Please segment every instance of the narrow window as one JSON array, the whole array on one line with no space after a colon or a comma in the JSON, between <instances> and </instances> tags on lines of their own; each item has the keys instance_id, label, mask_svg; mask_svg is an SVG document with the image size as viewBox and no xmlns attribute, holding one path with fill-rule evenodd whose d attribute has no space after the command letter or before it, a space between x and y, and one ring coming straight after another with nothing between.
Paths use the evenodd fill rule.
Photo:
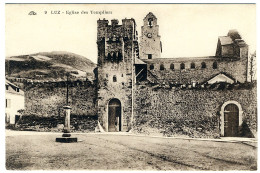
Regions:
<instances>
[{"instance_id":1,"label":"narrow window","mask_svg":"<svg viewBox=\"0 0 260 173\"><path fill-rule=\"evenodd\" d=\"M191 64L190 68L193 69L195 69L195 63L191 63Z\"/></svg>"},{"instance_id":2,"label":"narrow window","mask_svg":"<svg viewBox=\"0 0 260 173\"><path fill-rule=\"evenodd\" d=\"M6 117L6 123L9 123L10 121L10 114L9 113L5 113Z\"/></svg>"},{"instance_id":3,"label":"narrow window","mask_svg":"<svg viewBox=\"0 0 260 173\"><path fill-rule=\"evenodd\" d=\"M123 77L123 74L120 76Z\"/></svg>"},{"instance_id":4,"label":"narrow window","mask_svg":"<svg viewBox=\"0 0 260 173\"><path fill-rule=\"evenodd\" d=\"M106 74L106 77L108 77L108 74Z\"/></svg>"},{"instance_id":5,"label":"narrow window","mask_svg":"<svg viewBox=\"0 0 260 173\"><path fill-rule=\"evenodd\" d=\"M217 69L218 67L217 62L214 62L213 65L213 69Z\"/></svg>"},{"instance_id":6,"label":"narrow window","mask_svg":"<svg viewBox=\"0 0 260 173\"><path fill-rule=\"evenodd\" d=\"M152 54L148 54L148 59L152 59Z\"/></svg>"},{"instance_id":7,"label":"narrow window","mask_svg":"<svg viewBox=\"0 0 260 173\"><path fill-rule=\"evenodd\" d=\"M7 85L6 85L6 89L7 91L9 86Z\"/></svg>"},{"instance_id":8,"label":"narrow window","mask_svg":"<svg viewBox=\"0 0 260 173\"><path fill-rule=\"evenodd\" d=\"M164 65L162 63L160 66L160 70L164 70Z\"/></svg>"},{"instance_id":9,"label":"narrow window","mask_svg":"<svg viewBox=\"0 0 260 173\"><path fill-rule=\"evenodd\" d=\"M152 63L150 66L150 70L153 70L154 69L154 65Z\"/></svg>"},{"instance_id":10,"label":"narrow window","mask_svg":"<svg viewBox=\"0 0 260 173\"><path fill-rule=\"evenodd\" d=\"M11 106L11 100L10 99L6 99L6 108L10 108Z\"/></svg>"},{"instance_id":11,"label":"narrow window","mask_svg":"<svg viewBox=\"0 0 260 173\"><path fill-rule=\"evenodd\" d=\"M115 74L113 77L113 82L117 82L117 79Z\"/></svg>"},{"instance_id":12,"label":"narrow window","mask_svg":"<svg viewBox=\"0 0 260 173\"><path fill-rule=\"evenodd\" d=\"M183 63L180 64L180 68L181 70L185 69L185 64Z\"/></svg>"},{"instance_id":13,"label":"narrow window","mask_svg":"<svg viewBox=\"0 0 260 173\"><path fill-rule=\"evenodd\" d=\"M19 92L19 88L17 88L17 92Z\"/></svg>"},{"instance_id":14,"label":"narrow window","mask_svg":"<svg viewBox=\"0 0 260 173\"><path fill-rule=\"evenodd\" d=\"M171 70L174 70L174 64L171 64L170 67Z\"/></svg>"},{"instance_id":15,"label":"narrow window","mask_svg":"<svg viewBox=\"0 0 260 173\"><path fill-rule=\"evenodd\" d=\"M206 63L204 62L201 63L201 68L204 69L206 68Z\"/></svg>"}]
</instances>

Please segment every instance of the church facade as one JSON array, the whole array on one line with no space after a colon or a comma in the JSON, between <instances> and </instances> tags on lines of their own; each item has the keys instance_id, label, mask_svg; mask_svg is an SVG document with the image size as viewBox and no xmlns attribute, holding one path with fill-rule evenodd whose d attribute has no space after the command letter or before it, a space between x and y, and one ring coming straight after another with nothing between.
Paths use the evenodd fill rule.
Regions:
<instances>
[{"instance_id":1,"label":"church facade","mask_svg":"<svg viewBox=\"0 0 260 173\"><path fill-rule=\"evenodd\" d=\"M136 127L147 125L160 129L161 125L165 129L170 129L175 132L177 128L181 131L187 126L200 133L214 133L220 136L255 136L257 131L256 124L257 119L256 102L256 89L247 83L252 81L248 78L249 70L248 46L236 30L230 30L226 36L222 36L218 38L217 47L215 56L191 58L161 58L162 46L156 16L150 11L143 20L143 25L141 28L141 35L139 41L136 29L136 24L134 19L123 19L120 26L118 20L112 20L110 25L108 20L97 20L97 29L98 65L96 76L97 86L97 104L100 127L105 131L109 132L122 131L128 131ZM209 124L202 125L207 120ZM180 121L181 125L177 125Z\"/></svg>"}]
</instances>

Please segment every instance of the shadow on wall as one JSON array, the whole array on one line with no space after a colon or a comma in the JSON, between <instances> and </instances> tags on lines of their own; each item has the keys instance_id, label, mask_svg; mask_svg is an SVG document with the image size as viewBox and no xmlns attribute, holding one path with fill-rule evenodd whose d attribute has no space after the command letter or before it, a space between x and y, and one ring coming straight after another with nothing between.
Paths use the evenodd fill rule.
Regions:
<instances>
[{"instance_id":1,"label":"shadow on wall","mask_svg":"<svg viewBox=\"0 0 260 173\"><path fill-rule=\"evenodd\" d=\"M239 135L240 133L240 137L254 138L254 135L250 129L246 121L243 121L240 131Z\"/></svg>"}]
</instances>

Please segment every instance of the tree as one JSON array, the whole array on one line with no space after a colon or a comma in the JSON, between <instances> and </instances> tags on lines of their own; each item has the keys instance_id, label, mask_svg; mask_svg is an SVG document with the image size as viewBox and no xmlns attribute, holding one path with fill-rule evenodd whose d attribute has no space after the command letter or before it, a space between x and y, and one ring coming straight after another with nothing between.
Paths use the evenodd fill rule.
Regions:
<instances>
[{"instance_id":1,"label":"tree","mask_svg":"<svg viewBox=\"0 0 260 173\"><path fill-rule=\"evenodd\" d=\"M250 82L256 81L257 78L256 74L257 76L256 72L257 68L256 70L257 67L256 62L256 50L254 53L250 54L249 59L249 70Z\"/></svg>"},{"instance_id":2,"label":"tree","mask_svg":"<svg viewBox=\"0 0 260 173\"><path fill-rule=\"evenodd\" d=\"M24 109L20 109L17 111L20 115L20 118L19 119L16 123L15 125L17 125L21 120L25 112L25 110Z\"/></svg>"}]
</instances>

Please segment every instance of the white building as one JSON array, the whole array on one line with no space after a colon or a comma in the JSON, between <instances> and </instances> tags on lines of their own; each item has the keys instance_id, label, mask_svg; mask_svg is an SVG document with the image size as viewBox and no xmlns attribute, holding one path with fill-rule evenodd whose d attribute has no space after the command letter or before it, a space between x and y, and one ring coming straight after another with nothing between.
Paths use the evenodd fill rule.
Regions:
<instances>
[{"instance_id":1,"label":"white building","mask_svg":"<svg viewBox=\"0 0 260 173\"><path fill-rule=\"evenodd\" d=\"M17 111L25 108L24 101L24 92L17 86L7 80L5 82L5 91L6 107L5 112L6 124L15 124L17 120L18 120L20 115Z\"/></svg>"}]
</instances>

